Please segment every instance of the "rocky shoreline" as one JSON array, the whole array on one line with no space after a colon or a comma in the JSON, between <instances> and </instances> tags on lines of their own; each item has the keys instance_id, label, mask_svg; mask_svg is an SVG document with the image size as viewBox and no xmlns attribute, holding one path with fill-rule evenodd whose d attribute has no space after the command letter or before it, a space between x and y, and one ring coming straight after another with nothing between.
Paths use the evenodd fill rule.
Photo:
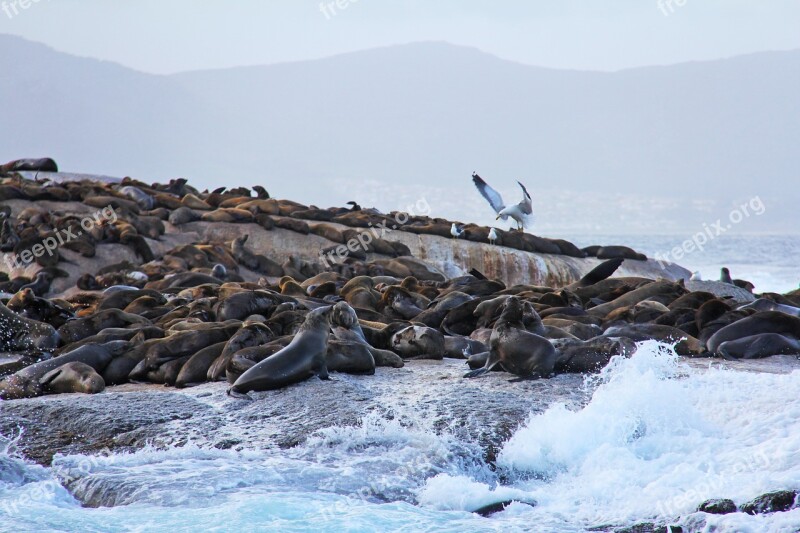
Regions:
<instances>
[{"instance_id":1,"label":"rocky shoreline","mask_svg":"<svg viewBox=\"0 0 800 533\"><path fill-rule=\"evenodd\" d=\"M182 180L150 185L127 178L116 182L27 179L11 173L0 182L0 247L7 252L0 307L0 436L13 440L16 453L47 467L56 455L113 453L191 445L237 451L293 448L329 427L357 427L372 415L410 425L425 419L428 430L457 439L467 461L477 460L493 469L498 451L529 417L559 403L574 411L586 405L598 383L584 379L604 368L614 356L631 357L639 341L654 340L672 345L685 363L699 370L722 366L750 372L790 372L800 366L800 292L755 295L734 283L689 281L686 269L645 259L633 250L615 246L580 249L568 242L517 232L500 232L501 246L486 242L489 229L467 224L461 239L449 238L450 221L419 215L384 214L358 206L322 209L272 197L261 187L199 192ZM305 331L313 331L314 343L292 348ZM274 370L278 360L305 364ZM262 381L241 382L253 372L262 372ZM77 495L87 506L104 504Z\"/></svg>"}]
</instances>

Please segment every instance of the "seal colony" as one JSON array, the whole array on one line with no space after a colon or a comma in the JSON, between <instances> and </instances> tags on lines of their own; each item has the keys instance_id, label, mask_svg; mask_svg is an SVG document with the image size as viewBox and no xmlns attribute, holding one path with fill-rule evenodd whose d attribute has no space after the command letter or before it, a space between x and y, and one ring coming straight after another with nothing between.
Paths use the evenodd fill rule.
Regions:
<instances>
[{"instance_id":1,"label":"seal colony","mask_svg":"<svg viewBox=\"0 0 800 533\"><path fill-rule=\"evenodd\" d=\"M450 278L411 254L402 243L378 237L334 264L304 260L297 255L280 256L255 244L247 233L230 239L214 238L215 224L251 224L266 232L280 228L305 236L322 236L335 246L356 238L358 231L398 220L352 202L350 207L324 209L272 198L263 187L199 191L180 178L165 184L147 184L127 177L116 184L89 180L54 183L43 173L35 180L25 179L13 169L36 167L36 161L8 165L0 184L1 248L16 257L3 266L17 275L0 274L0 344L0 398L11 399L68 392L98 393L108 386L134 381L185 387L205 381L228 381L232 396L285 387L310 378L327 379L332 371L369 375L378 367L398 368L419 359L463 358L468 378L501 371L516 379L543 379L559 373L599 371L614 356L631 355L638 341L650 339L673 343L678 354L690 357L756 358L776 353L800 354L800 290L783 295L767 293L750 305L706 291L689 291L684 282L631 276L611 277L627 261L642 261L641 254L621 246L578 248L566 241L546 239L517 231L508 232L411 215L397 231L438 235L454 245L451 228L458 228L458 238L486 243L490 239L521 250L607 259L578 280L558 287L523 284L510 285L476 271ZM169 239L200 222L210 223L205 238L173 246ZM61 231L71 236L50 253L32 254L33 259L20 267L17 257L29 250L43 249ZM116 262L97 261L101 251L114 249ZM39 160L45 169L55 168L51 160Z\"/></svg>"}]
</instances>

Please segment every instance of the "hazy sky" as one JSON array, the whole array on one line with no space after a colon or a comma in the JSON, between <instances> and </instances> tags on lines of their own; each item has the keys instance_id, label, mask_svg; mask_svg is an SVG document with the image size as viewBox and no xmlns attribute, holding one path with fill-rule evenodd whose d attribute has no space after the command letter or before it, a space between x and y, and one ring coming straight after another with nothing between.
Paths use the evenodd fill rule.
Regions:
<instances>
[{"instance_id":1,"label":"hazy sky","mask_svg":"<svg viewBox=\"0 0 800 533\"><path fill-rule=\"evenodd\" d=\"M603 70L725 57L758 51L800 48L800 0L548 0L483 1L465 0L349 0L325 1L325 8L319 0L215 0L26 0L28 8L21 8L18 0L0 1L0 33L14 34L48 44L61 51L115 61L146 72L165 73L188 70L269 63L323 57L342 52L422 40L439 40L473 46L507 59L546 67Z\"/></svg>"}]
</instances>

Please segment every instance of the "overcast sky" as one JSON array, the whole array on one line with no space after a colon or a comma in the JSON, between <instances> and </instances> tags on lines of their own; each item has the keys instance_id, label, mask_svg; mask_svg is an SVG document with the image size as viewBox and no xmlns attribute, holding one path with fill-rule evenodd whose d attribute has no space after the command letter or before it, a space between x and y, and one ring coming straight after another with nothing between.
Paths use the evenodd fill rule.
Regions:
<instances>
[{"instance_id":1,"label":"overcast sky","mask_svg":"<svg viewBox=\"0 0 800 533\"><path fill-rule=\"evenodd\" d=\"M0 33L10 33L48 44L60 51L115 61L143 71L157 73L269 63L323 57L338 53L420 40L440 40L472 46L505 58L533 65L559 68L605 70L726 57L758 51L800 48L800 0L583 0L521 0L509 1L439 0L339 0L340 9L335 1L305 0L205 0L28 0L29 7L21 8L18 0L0 1Z\"/></svg>"}]
</instances>

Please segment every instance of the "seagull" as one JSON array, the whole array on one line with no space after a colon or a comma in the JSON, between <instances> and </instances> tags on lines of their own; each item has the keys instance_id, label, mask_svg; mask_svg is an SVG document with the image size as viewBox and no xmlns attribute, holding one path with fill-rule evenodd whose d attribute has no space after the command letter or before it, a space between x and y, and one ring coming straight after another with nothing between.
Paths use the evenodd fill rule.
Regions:
<instances>
[{"instance_id":1,"label":"seagull","mask_svg":"<svg viewBox=\"0 0 800 533\"><path fill-rule=\"evenodd\" d=\"M489 232L488 237L490 244L494 245L497 239L498 239L498 235L495 228L493 227L492 227Z\"/></svg>"},{"instance_id":2,"label":"seagull","mask_svg":"<svg viewBox=\"0 0 800 533\"><path fill-rule=\"evenodd\" d=\"M523 184L517 182L522 189L523 193L523 200L516 205L506 206L503 202L501 195L487 184L477 173L473 172L472 177L474 183L481 194L490 204L497 214L496 220L505 220L509 217L513 218L517 223L517 229L522 230L531 221L532 209L532 202L531 197Z\"/></svg>"},{"instance_id":3,"label":"seagull","mask_svg":"<svg viewBox=\"0 0 800 533\"><path fill-rule=\"evenodd\" d=\"M454 239L458 239L464 232L463 225L460 229L456 224L457 223L452 223L450 232Z\"/></svg>"}]
</instances>

